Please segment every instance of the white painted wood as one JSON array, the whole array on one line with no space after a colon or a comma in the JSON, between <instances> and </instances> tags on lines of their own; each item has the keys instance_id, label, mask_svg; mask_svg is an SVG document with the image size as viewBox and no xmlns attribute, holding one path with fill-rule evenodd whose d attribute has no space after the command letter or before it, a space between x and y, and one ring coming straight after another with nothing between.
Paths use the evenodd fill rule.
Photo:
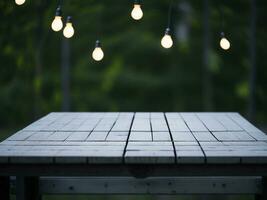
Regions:
<instances>
[{"instance_id":1,"label":"white painted wood","mask_svg":"<svg viewBox=\"0 0 267 200\"><path fill-rule=\"evenodd\" d=\"M54 132L49 131L45 132L44 131L42 132L36 132L27 139L28 140L38 140L36 141L44 140L48 140L46 139L54 133Z\"/></svg>"},{"instance_id":2,"label":"white painted wood","mask_svg":"<svg viewBox=\"0 0 267 200\"><path fill-rule=\"evenodd\" d=\"M112 131L121 131L128 132L131 126L132 122L132 117L125 117L127 118L122 117L120 119L119 117L115 123L116 124L112 127Z\"/></svg>"},{"instance_id":3,"label":"white painted wood","mask_svg":"<svg viewBox=\"0 0 267 200\"><path fill-rule=\"evenodd\" d=\"M249 132L261 132L260 130L253 125L248 121L241 116L240 114L236 113L228 113L227 115L234 121L242 128L246 131Z\"/></svg>"},{"instance_id":4,"label":"white painted wood","mask_svg":"<svg viewBox=\"0 0 267 200\"><path fill-rule=\"evenodd\" d=\"M226 129L226 130L231 131L242 131L244 130L227 115L228 114L222 113L215 113L211 115L211 116L216 118Z\"/></svg>"},{"instance_id":5,"label":"white painted wood","mask_svg":"<svg viewBox=\"0 0 267 200\"><path fill-rule=\"evenodd\" d=\"M106 139L108 141L127 141L128 133L129 132L109 132L109 133Z\"/></svg>"},{"instance_id":6,"label":"white painted wood","mask_svg":"<svg viewBox=\"0 0 267 200\"><path fill-rule=\"evenodd\" d=\"M175 119L172 115L171 117L167 116L168 126L169 124L170 131L176 131L174 132L181 131L190 131L182 118L177 114L177 116Z\"/></svg>"},{"instance_id":7,"label":"white painted wood","mask_svg":"<svg viewBox=\"0 0 267 200\"><path fill-rule=\"evenodd\" d=\"M202 122L209 130L210 131L227 131L227 129L214 117L209 114L203 113L198 113L196 114L198 117Z\"/></svg>"},{"instance_id":8,"label":"white painted wood","mask_svg":"<svg viewBox=\"0 0 267 200\"><path fill-rule=\"evenodd\" d=\"M152 141L152 133L150 132L131 132L130 134L129 141Z\"/></svg>"},{"instance_id":9,"label":"white painted wood","mask_svg":"<svg viewBox=\"0 0 267 200\"><path fill-rule=\"evenodd\" d=\"M223 141L254 141L255 139L253 138L245 132L238 132L240 131L235 132L231 132L227 131L229 132L212 132L212 133L218 140Z\"/></svg>"},{"instance_id":10,"label":"white painted wood","mask_svg":"<svg viewBox=\"0 0 267 200\"><path fill-rule=\"evenodd\" d=\"M108 132L102 132L95 131L91 132L91 133L87 139L87 141L105 141L108 134Z\"/></svg>"},{"instance_id":11,"label":"white painted wood","mask_svg":"<svg viewBox=\"0 0 267 200\"><path fill-rule=\"evenodd\" d=\"M133 124L131 130L134 131L151 131L151 127L149 118L134 118Z\"/></svg>"},{"instance_id":12,"label":"white painted wood","mask_svg":"<svg viewBox=\"0 0 267 200\"><path fill-rule=\"evenodd\" d=\"M165 118L151 118L151 124L153 133L154 132L158 131L162 131L163 133L163 131L167 132L169 131L168 128L167 124L165 120Z\"/></svg>"},{"instance_id":13,"label":"white painted wood","mask_svg":"<svg viewBox=\"0 0 267 200\"><path fill-rule=\"evenodd\" d=\"M51 113L31 124L22 130L0 143L0 163L51 163L55 162L64 164L79 163L89 164L94 163L122 163L124 159L129 164L147 163L154 164L159 163L175 163L175 153L176 155L177 164L202 164L206 162L214 164L219 163L224 164L247 163L254 164L267 163L267 136L237 113L156 113ZM129 141L126 140L130 131ZM125 151L125 157L123 157Z\"/></svg>"},{"instance_id":14,"label":"white painted wood","mask_svg":"<svg viewBox=\"0 0 267 200\"><path fill-rule=\"evenodd\" d=\"M217 139L209 132L194 132L191 134L193 134L195 138L199 141L217 141Z\"/></svg>"},{"instance_id":15,"label":"white painted wood","mask_svg":"<svg viewBox=\"0 0 267 200\"><path fill-rule=\"evenodd\" d=\"M153 139L153 141L171 141L170 134L169 132L154 132L152 133Z\"/></svg>"},{"instance_id":16,"label":"white painted wood","mask_svg":"<svg viewBox=\"0 0 267 200\"><path fill-rule=\"evenodd\" d=\"M203 164L205 162L205 158L203 153L201 152L203 151L176 151L177 159L177 163L180 164L193 164L191 163L199 164Z\"/></svg>"},{"instance_id":17,"label":"white painted wood","mask_svg":"<svg viewBox=\"0 0 267 200\"><path fill-rule=\"evenodd\" d=\"M89 132L80 132L74 131L76 132L72 132L66 140L69 141L85 141L89 135L91 133Z\"/></svg>"},{"instance_id":18,"label":"white painted wood","mask_svg":"<svg viewBox=\"0 0 267 200\"><path fill-rule=\"evenodd\" d=\"M35 131L22 131L24 130L20 131L16 133L8 138L7 139L7 140L22 141L26 139L35 133Z\"/></svg>"},{"instance_id":19,"label":"white painted wood","mask_svg":"<svg viewBox=\"0 0 267 200\"><path fill-rule=\"evenodd\" d=\"M174 153L173 151L127 151L125 155L125 162L131 164L136 164L141 163L146 164L144 163L151 164L160 164L173 163L175 162L175 158Z\"/></svg>"},{"instance_id":20,"label":"white painted wood","mask_svg":"<svg viewBox=\"0 0 267 200\"><path fill-rule=\"evenodd\" d=\"M196 140L192 134L190 133L192 132L171 132L173 140L176 141L180 141L184 142L188 141L188 142L192 141L190 142L196 141Z\"/></svg>"},{"instance_id":21,"label":"white painted wood","mask_svg":"<svg viewBox=\"0 0 267 200\"><path fill-rule=\"evenodd\" d=\"M173 147L171 143L170 145L166 145L160 146L150 145L146 146L142 145L138 146L139 145L130 145L130 146L128 145L126 149L126 151L173 151Z\"/></svg>"},{"instance_id":22,"label":"white painted wood","mask_svg":"<svg viewBox=\"0 0 267 200\"><path fill-rule=\"evenodd\" d=\"M61 132L55 132L47 138L47 140L56 141L63 141L67 139L72 133L73 132L63 132L59 131Z\"/></svg>"},{"instance_id":23,"label":"white painted wood","mask_svg":"<svg viewBox=\"0 0 267 200\"><path fill-rule=\"evenodd\" d=\"M207 131L209 130L204 126L204 125L194 113L182 113L180 114L187 125L192 132Z\"/></svg>"}]
</instances>

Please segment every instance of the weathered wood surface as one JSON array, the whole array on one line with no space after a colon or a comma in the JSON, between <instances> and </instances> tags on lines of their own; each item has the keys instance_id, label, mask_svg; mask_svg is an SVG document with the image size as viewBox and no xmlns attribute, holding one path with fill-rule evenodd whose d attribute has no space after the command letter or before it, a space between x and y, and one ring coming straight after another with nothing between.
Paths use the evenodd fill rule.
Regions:
<instances>
[{"instance_id":1,"label":"weathered wood surface","mask_svg":"<svg viewBox=\"0 0 267 200\"><path fill-rule=\"evenodd\" d=\"M151 113L147 112L129 113L51 113L26 127L0 143L0 163L106 163L123 163L136 164L143 163L154 164L159 163L172 164L201 164L205 163L220 164L242 163L247 164L252 164L267 163L267 136L261 131L237 113Z\"/></svg>"}]
</instances>

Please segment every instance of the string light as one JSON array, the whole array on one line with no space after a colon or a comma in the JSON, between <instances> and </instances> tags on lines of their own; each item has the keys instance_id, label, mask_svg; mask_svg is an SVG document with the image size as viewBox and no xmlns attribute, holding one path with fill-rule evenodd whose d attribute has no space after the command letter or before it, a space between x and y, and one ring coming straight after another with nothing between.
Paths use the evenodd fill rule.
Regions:
<instances>
[{"instance_id":1,"label":"string light","mask_svg":"<svg viewBox=\"0 0 267 200\"><path fill-rule=\"evenodd\" d=\"M61 8L59 5L56 10L55 17L51 25L52 30L56 32L60 31L63 27L62 17L62 13Z\"/></svg>"},{"instance_id":2,"label":"string light","mask_svg":"<svg viewBox=\"0 0 267 200\"><path fill-rule=\"evenodd\" d=\"M171 33L170 27L171 23L172 7L172 5L173 1L171 0L169 7L168 16L168 22L167 27L165 31L165 33L161 40L161 43L162 47L166 48L167 49L172 47L173 45L173 41L170 33Z\"/></svg>"},{"instance_id":3,"label":"string light","mask_svg":"<svg viewBox=\"0 0 267 200\"><path fill-rule=\"evenodd\" d=\"M21 5L25 3L25 0L15 0L15 2L17 5Z\"/></svg>"},{"instance_id":4,"label":"string light","mask_svg":"<svg viewBox=\"0 0 267 200\"><path fill-rule=\"evenodd\" d=\"M220 45L222 49L227 50L230 48L230 42L229 41L225 36L224 32L221 32L221 36Z\"/></svg>"},{"instance_id":5,"label":"string light","mask_svg":"<svg viewBox=\"0 0 267 200\"><path fill-rule=\"evenodd\" d=\"M131 12L131 14L132 18L136 20L140 20L143 16L143 12L141 8L140 0L135 0L134 2L134 6Z\"/></svg>"},{"instance_id":6,"label":"string light","mask_svg":"<svg viewBox=\"0 0 267 200\"><path fill-rule=\"evenodd\" d=\"M63 35L67 38L71 38L74 34L74 32L75 32L72 24L72 20L71 16L68 16L67 18L66 25L63 31Z\"/></svg>"},{"instance_id":7,"label":"string light","mask_svg":"<svg viewBox=\"0 0 267 200\"><path fill-rule=\"evenodd\" d=\"M162 47L167 48L171 48L173 44L173 41L170 34L170 28L167 28L165 32L165 34L161 40L161 43Z\"/></svg>"},{"instance_id":8,"label":"string light","mask_svg":"<svg viewBox=\"0 0 267 200\"><path fill-rule=\"evenodd\" d=\"M92 55L92 56L95 61L101 61L103 59L104 55L104 53L101 47L101 44L99 40L96 41L94 52L93 50Z\"/></svg>"}]
</instances>

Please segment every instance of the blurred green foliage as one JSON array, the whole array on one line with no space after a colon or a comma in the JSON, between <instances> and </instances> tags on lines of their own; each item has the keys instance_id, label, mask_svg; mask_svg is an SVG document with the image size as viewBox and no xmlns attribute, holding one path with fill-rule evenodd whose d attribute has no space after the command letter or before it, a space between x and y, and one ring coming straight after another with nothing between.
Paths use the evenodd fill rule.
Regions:
<instances>
[{"instance_id":1,"label":"blurred green foliage","mask_svg":"<svg viewBox=\"0 0 267 200\"><path fill-rule=\"evenodd\" d=\"M70 39L70 111L236 111L246 115L248 106L250 62L250 35L251 1L247 0L221 1L217 0L209 1L209 31L210 39L207 70L203 72L203 39L204 35L203 20L203 0L176 0L173 7L172 24L174 47L168 50L161 48L160 41L166 28L169 2L163 0L143 1L142 7L144 12L143 20L136 22L129 16L132 8L132 1L119 0L113 1L86 0L65 0L62 7L65 20L68 14L73 16L75 31L74 37ZM60 111L63 100L61 82L61 44L63 39L62 32L56 33L51 30L50 25L53 19L57 1L41 0L27 0L23 6L16 6L14 1L4 0L0 2L0 16L1 20L0 31L0 129L19 129L39 117L52 111ZM256 113L255 117L258 123L266 123L267 119L266 112L267 93L266 89L267 65L266 48L267 36L266 32L267 2L263 0L257 0L256 48L257 54ZM105 54L104 60L98 63L92 60L91 55L96 39L101 40ZM224 14L224 30L231 43L231 49L226 52L220 49L219 44L222 20L220 12ZM209 74L209 83L210 107L205 107L205 96L207 88L202 84L205 78L204 72ZM183 38L179 36L179 28L182 24L187 31Z\"/></svg>"}]
</instances>

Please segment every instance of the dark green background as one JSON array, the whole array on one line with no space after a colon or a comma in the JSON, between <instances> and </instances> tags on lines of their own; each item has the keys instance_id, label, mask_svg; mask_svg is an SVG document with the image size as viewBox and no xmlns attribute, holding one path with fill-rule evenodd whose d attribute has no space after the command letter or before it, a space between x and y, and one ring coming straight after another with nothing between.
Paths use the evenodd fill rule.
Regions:
<instances>
[{"instance_id":1,"label":"dark green background","mask_svg":"<svg viewBox=\"0 0 267 200\"><path fill-rule=\"evenodd\" d=\"M68 14L73 16L75 32L74 37L67 41L63 39L62 32L56 33L51 30L50 25L54 16L57 1L47 0L27 0L23 6L17 6L12 0L0 0L0 9L0 135L2 139L40 117L52 111L236 111L251 119L254 123L264 129L267 119L267 93L266 89L267 67L267 36L266 32L267 0L256 0L255 57L256 74L254 104L252 111L248 117L248 111L251 104L249 97L251 91L249 86L252 67L251 53L253 50L251 37L252 5L253 0L215 0L211 1L197 0L174 0L171 26L174 43L173 49L165 50L159 44L166 27L168 11L170 1L164 0L144 0L142 6L144 13L143 20L136 22L130 16L133 1L119 0L63 0L63 13L65 20ZM91 55L96 39L101 40L105 54L104 60L98 63L92 60ZM220 33L223 29L231 43L230 51L224 51L219 47ZM65 66L62 57L64 53L66 57L65 62L69 63L69 76L62 74L62 70ZM69 95L63 96L63 80L69 81ZM70 53L65 54L63 45L69 45ZM183 38L179 35L182 27L187 31ZM205 30L205 21L208 25ZM224 28L221 27L224 20Z\"/></svg>"}]
</instances>

